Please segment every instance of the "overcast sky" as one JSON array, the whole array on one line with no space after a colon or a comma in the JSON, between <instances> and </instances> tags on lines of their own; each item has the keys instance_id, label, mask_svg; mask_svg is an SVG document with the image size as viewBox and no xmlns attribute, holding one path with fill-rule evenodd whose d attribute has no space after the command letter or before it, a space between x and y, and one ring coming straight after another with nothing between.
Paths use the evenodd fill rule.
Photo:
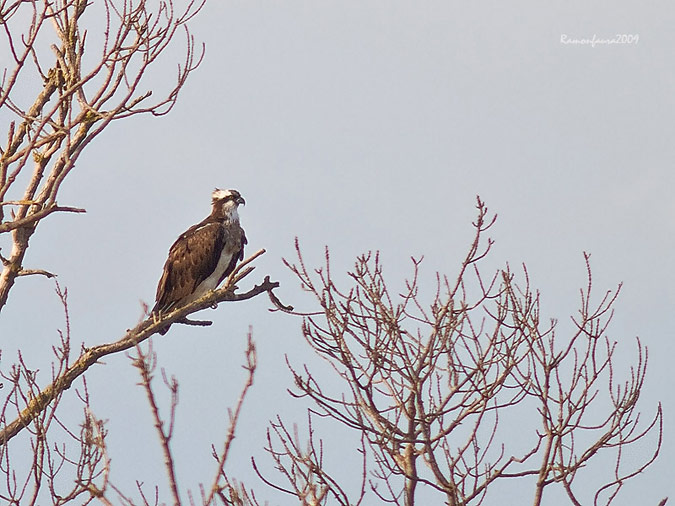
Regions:
<instances>
[{"instance_id":1,"label":"overcast sky","mask_svg":"<svg viewBox=\"0 0 675 506\"><path fill-rule=\"evenodd\" d=\"M347 270L357 254L373 249L382 250L386 275L397 284L410 273L410 256L424 256L429 284L437 270L453 276L467 248L478 194L499 217L491 235L497 241L487 265L495 268L526 263L534 286L541 290L544 315L566 321L578 305L580 287L585 285L584 251L590 252L597 295L624 283L609 336L618 341L621 358L634 359L636 335L649 350L649 368L641 406L647 419L662 401L666 431L661 459L624 491L617 504L655 504L669 494L675 500L672 371L675 325L674 215L675 11L670 2L584 2L575 0L549 2L211 1L191 25L196 39L206 42L206 59L187 84L174 111L165 118L134 118L116 123L91 145L61 191L60 204L87 208L87 214L49 217L32 240L25 267L57 271L60 283L69 289L73 340L91 345L117 339L141 317L141 300L151 304L168 248L180 233L207 215L212 188L237 188L248 201L240 213L251 251L267 249L249 283L268 275L282 282L279 297L299 307L306 300L280 260L292 255L294 238L298 236L312 265L320 265L324 244L331 248L336 269ZM303 404L294 404L284 391L292 385L283 354L298 364L312 360L293 317L269 313L263 298L207 312L215 324L211 328L177 327L153 342L162 366L179 379L181 390L175 450L184 455L178 473L183 489L211 479L210 443L219 444L226 427L226 406L232 405L243 379L243 349L249 324L258 345L259 370L235 445L241 463L235 474L266 493L248 468L248 454L259 454L267 421L279 412L302 424ZM132 478L152 483L162 480L161 459L144 397L129 359L117 355L91 371L89 379L96 414L108 421L114 467L123 486ZM50 281L43 278L19 279L0 321L5 365L29 336L37 350L48 350L64 323ZM618 34L638 35L637 44L570 44L560 40L612 38ZM171 57L147 85L159 88L175 74ZM26 318L38 307L45 319ZM171 56L180 62L181 46Z\"/></svg>"}]
</instances>

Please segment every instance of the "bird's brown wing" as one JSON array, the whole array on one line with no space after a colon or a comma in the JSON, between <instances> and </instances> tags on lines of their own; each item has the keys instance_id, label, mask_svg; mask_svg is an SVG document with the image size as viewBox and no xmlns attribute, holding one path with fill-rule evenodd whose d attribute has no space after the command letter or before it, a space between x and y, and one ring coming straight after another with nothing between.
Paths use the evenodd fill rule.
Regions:
<instances>
[{"instance_id":1,"label":"bird's brown wing","mask_svg":"<svg viewBox=\"0 0 675 506\"><path fill-rule=\"evenodd\" d=\"M156 302L153 312L165 311L172 308L177 302L193 293L199 284L213 272L218 262L223 245L224 239L223 227L217 222L201 223L192 227L182 234L170 248L168 258L165 264L163 273L158 285L156 296Z\"/></svg>"}]
</instances>

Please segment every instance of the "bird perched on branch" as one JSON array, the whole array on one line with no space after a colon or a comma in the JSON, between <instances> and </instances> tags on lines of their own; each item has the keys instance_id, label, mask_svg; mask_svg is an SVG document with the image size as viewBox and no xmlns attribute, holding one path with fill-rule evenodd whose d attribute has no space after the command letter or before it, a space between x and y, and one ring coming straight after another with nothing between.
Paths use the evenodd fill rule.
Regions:
<instances>
[{"instance_id":1,"label":"bird perched on branch","mask_svg":"<svg viewBox=\"0 0 675 506\"><path fill-rule=\"evenodd\" d=\"M212 210L209 216L180 235L171 247L157 288L156 303L151 312L156 316L196 300L217 287L234 269L238 261L243 259L244 247L247 241L244 231L240 226L238 206L246 202L238 191L215 189L212 194ZM170 326L160 329L160 334L165 335Z\"/></svg>"}]
</instances>

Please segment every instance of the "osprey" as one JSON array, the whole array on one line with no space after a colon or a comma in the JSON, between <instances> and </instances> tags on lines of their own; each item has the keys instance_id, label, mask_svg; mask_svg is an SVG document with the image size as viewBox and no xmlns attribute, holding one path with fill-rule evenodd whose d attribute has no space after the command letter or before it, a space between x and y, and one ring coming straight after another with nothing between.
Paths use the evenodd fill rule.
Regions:
<instances>
[{"instance_id":1,"label":"osprey","mask_svg":"<svg viewBox=\"0 0 675 506\"><path fill-rule=\"evenodd\" d=\"M238 206L246 202L237 190L221 190L216 188L212 194L212 210L209 216L180 235L171 247L157 288L156 303L151 312L158 316L163 313L196 300L217 287L234 269L237 261L243 259L244 245L248 242L239 221ZM170 326L160 329L160 334L165 335Z\"/></svg>"}]
</instances>

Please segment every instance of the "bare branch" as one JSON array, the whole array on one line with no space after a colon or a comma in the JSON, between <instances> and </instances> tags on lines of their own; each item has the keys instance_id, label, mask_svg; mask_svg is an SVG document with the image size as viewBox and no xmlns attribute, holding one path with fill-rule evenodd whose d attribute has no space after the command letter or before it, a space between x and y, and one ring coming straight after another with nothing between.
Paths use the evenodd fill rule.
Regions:
<instances>
[{"instance_id":1,"label":"bare branch","mask_svg":"<svg viewBox=\"0 0 675 506\"><path fill-rule=\"evenodd\" d=\"M29 227L31 226L45 217L55 212L86 213L85 209L70 207L65 207L54 205L32 213L29 216L0 224L0 233L4 233L21 228Z\"/></svg>"},{"instance_id":2,"label":"bare branch","mask_svg":"<svg viewBox=\"0 0 675 506\"><path fill-rule=\"evenodd\" d=\"M243 404L247 394L253 383L255 372L257 365L257 355L255 345L252 339L252 333L250 328L247 337L246 364L244 367L248 374L246 382L239 396L234 412L230 411L230 417L228 429L223 449L219 455L216 452L214 447L214 455L217 459L218 464L216 474L208 496L204 499L203 503L207 505L211 504L216 495L220 496L225 488L229 490L231 495L235 492L236 487L227 476L224 469L235 434ZM224 485L220 485L221 479L224 479Z\"/></svg>"},{"instance_id":3,"label":"bare branch","mask_svg":"<svg viewBox=\"0 0 675 506\"><path fill-rule=\"evenodd\" d=\"M45 270L39 269L21 269L17 275L18 276L40 275L44 276L48 278L52 278L56 277L56 274L50 272Z\"/></svg>"},{"instance_id":4,"label":"bare branch","mask_svg":"<svg viewBox=\"0 0 675 506\"><path fill-rule=\"evenodd\" d=\"M520 287L509 269L484 277L479 266L493 243L483 236L496 221L488 216L485 204L478 198L475 235L453 283L438 273L431 301L424 301L419 294L427 292L418 277L421 260L413 259L413 274L398 297L389 292L378 252L360 256L349 274L350 286L340 287L332 274L328 249L322 267L308 270L296 239L297 262L285 262L320 310L290 313L303 316L302 331L309 346L327 363L342 387L323 381L308 368L289 365L296 388L290 395L311 400L317 412L362 435L375 464L370 490L382 501L409 506L415 504L419 483L441 493L447 505L481 504L495 480L535 477L534 505L542 504L545 488L557 484L563 488L573 504L582 504L591 498L578 499L579 494L608 496L603 504L609 504L626 481L644 471L657 458L661 445L662 414L660 406L651 420L643 424L636 408L646 373L647 354L638 339L638 359L627 380L619 384L614 368L615 344L605 336L620 289L605 292L597 303L592 303L590 258L585 255L588 284L581 294L580 315L573 317L572 335L559 339L556 320L542 321L538 292L531 290L527 269L523 266L524 282ZM319 497L319 489L312 488L315 475L302 469L309 462L321 468L320 463L299 450L294 438L279 420L271 425L282 445L275 449L268 440L268 452L291 487L281 489L300 498ZM596 454L616 451L614 472L604 484L597 479L593 493L574 479ZM657 436L652 457L626 471L621 465L626 449L656 432ZM515 409L522 430L530 430L530 442L516 446L500 421Z\"/></svg>"},{"instance_id":5,"label":"bare branch","mask_svg":"<svg viewBox=\"0 0 675 506\"><path fill-rule=\"evenodd\" d=\"M145 390L152 413L155 429L160 439L162 449L165 461L164 464L166 469L175 506L181 505L180 495L178 489L173 456L170 447L170 443L175 416L175 408L177 403L178 385L175 381L170 385L172 396L172 406L170 420L170 429L165 431L164 426L151 384L154 372L156 368L156 356L152 350L152 341L149 341L149 348L147 353L143 352L139 344L135 346L137 356L133 360L133 364L139 371L141 378L141 384Z\"/></svg>"},{"instance_id":6,"label":"bare branch","mask_svg":"<svg viewBox=\"0 0 675 506\"><path fill-rule=\"evenodd\" d=\"M54 212L85 212L77 207L63 207L56 204L59 190L79 159L82 152L112 121L138 114L165 115L172 109L188 77L201 63L205 48L199 50L187 24L202 8L205 2L189 1L183 10L177 10L172 0L152 4L141 0L105 0L100 3L83 0L39 0L30 2L0 2L0 50L10 55L13 68L0 69L0 111L8 117L7 142L0 149L0 233L12 232L12 248L4 263L0 278L0 311L5 306L11 289L24 268L23 263L30 239L40 221ZM175 80L164 90L145 89L146 76L181 33L185 35L185 52ZM18 205L10 220L5 220L5 208ZM24 26L6 21L11 18L26 20ZM32 103L24 103L32 89L35 97ZM87 33L100 33L103 37L87 37ZM39 47L50 47L52 53L43 51ZM85 46L90 57L84 58Z\"/></svg>"},{"instance_id":7,"label":"bare branch","mask_svg":"<svg viewBox=\"0 0 675 506\"><path fill-rule=\"evenodd\" d=\"M77 360L55 378L52 383L43 389L36 392L32 399L27 402L27 407L22 411L17 419L10 423L0 431L0 445L4 445L32 422L56 398L69 388L75 379L81 376L100 359L108 355L132 349L165 327L169 323L174 323L197 311L208 308L218 303L245 300L252 298L263 293L268 293L279 286L278 282L271 282L268 277L260 284L243 293L233 293L236 284L250 274L251 270L246 270L233 277L229 277L222 288L211 292L199 299L187 305L178 308L159 318L151 317L137 324L134 328L127 331L124 337L112 343L98 345L84 350ZM257 258L264 250L254 254L251 258Z\"/></svg>"}]
</instances>

